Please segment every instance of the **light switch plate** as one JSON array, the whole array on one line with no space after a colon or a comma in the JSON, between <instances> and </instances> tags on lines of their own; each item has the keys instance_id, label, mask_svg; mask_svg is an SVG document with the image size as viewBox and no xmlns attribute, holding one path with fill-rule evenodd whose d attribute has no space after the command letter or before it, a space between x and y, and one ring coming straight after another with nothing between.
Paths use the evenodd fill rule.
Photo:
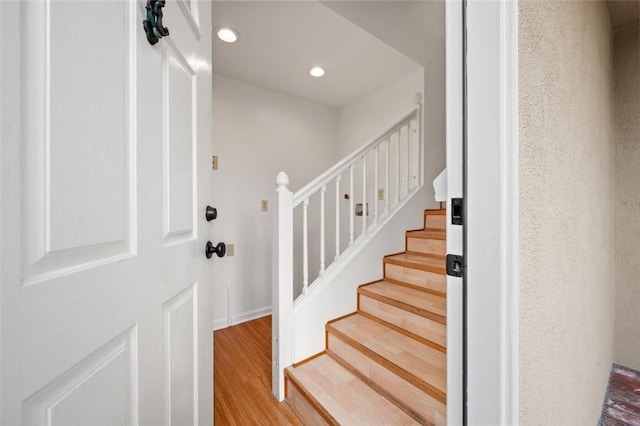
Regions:
<instances>
[{"instance_id":1,"label":"light switch plate","mask_svg":"<svg viewBox=\"0 0 640 426\"><path fill-rule=\"evenodd\" d=\"M385 192L384 188L379 188L378 191L378 200L382 201L383 200L385 199Z\"/></svg>"},{"instance_id":2,"label":"light switch plate","mask_svg":"<svg viewBox=\"0 0 640 426\"><path fill-rule=\"evenodd\" d=\"M230 256L228 257L234 256L234 244L226 244L226 256Z\"/></svg>"},{"instance_id":3,"label":"light switch plate","mask_svg":"<svg viewBox=\"0 0 640 426\"><path fill-rule=\"evenodd\" d=\"M212 168L213 170L217 170L218 168L218 157L217 155L213 155L212 158Z\"/></svg>"},{"instance_id":4,"label":"light switch plate","mask_svg":"<svg viewBox=\"0 0 640 426\"><path fill-rule=\"evenodd\" d=\"M269 208L268 204L268 200L261 200L261 211L264 212L268 212Z\"/></svg>"}]
</instances>

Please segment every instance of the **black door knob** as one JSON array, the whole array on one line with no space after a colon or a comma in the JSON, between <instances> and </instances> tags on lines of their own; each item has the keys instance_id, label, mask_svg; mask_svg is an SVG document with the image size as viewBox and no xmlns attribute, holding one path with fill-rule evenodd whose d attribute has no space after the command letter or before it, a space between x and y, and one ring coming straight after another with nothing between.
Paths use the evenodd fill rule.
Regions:
<instances>
[{"instance_id":1,"label":"black door knob","mask_svg":"<svg viewBox=\"0 0 640 426\"><path fill-rule=\"evenodd\" d=\"M217 218L217 209L213 207L207 205L205 213L205 217L208 222L213 220Z\"/></svg>"},{"instance_id":2,"label":"black door knob","mask_svg":"<svg viewBox=\"0 0 640 426\"><path fill-rule=\"evenodd\" d=\"M210 259L214 253L219 257L224 257L226 253L226 246L224 242L219 242L215 247L211 241L207 241L205 252L207 260L208 259Z\"/></svg>"}]
</instances>

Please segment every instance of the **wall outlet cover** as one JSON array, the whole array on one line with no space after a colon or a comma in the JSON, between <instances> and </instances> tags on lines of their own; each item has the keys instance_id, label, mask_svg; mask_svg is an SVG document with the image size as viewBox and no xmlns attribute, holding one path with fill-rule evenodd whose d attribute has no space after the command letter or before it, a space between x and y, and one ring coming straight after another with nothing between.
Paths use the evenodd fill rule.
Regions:
<instances>
[{"instance_id":1,"label":"wall outlet cover","mask_svg":"<svg viewBox=\"0 0 640 426\"><path fill-rule=\"evenodd\" d=\"M385 198L385 192L384 188L379 188L378 191L378 200L383 201Z\"/></svg>"}]
</instances>

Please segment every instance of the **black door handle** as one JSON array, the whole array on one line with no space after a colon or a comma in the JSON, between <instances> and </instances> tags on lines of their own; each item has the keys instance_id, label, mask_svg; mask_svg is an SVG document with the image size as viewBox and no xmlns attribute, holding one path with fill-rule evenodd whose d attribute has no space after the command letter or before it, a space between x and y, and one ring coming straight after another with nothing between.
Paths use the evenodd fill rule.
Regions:
<instances>
[{"instance_id":1,"label":"black door handle","mask_svg":"<svg viewBox=\"0 0 640 426\"><path fill-rule=\"evenodd\" d=\"M205 213L205 217L208 222L216 219L217 217L217 209L213 207L207 205Z\"/></svg>"},{"instance_id":2,"label":"black door handle","mask_svg":"<svg viewBox=\"0 0 640 426\"><path fill-rule=\"evenodd\" d=\"M226 253L226 246L224 242L219 242L215 247L211 241L207 241L206 247L205 250L205 254L207 259L210 259L214 253L219 257L224 257Z\"/></svg>"}]
</instances>

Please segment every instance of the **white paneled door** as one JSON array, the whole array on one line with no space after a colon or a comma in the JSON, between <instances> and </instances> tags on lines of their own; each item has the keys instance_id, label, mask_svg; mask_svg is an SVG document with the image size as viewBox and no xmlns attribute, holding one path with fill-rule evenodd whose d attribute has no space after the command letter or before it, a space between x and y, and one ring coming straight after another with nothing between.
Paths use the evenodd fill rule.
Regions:
<instances>
[{"instance_id":1,"label":"white paneled door","mask_svg":"<svg viewBox=\"0 0 640 426\"><path fill-rule=\"evenodd\" d=\"M1 199L0 292L0 423L4 425L212 425L212 275L216 258L207 260L203 252L207 240L214 240L215 222L205 222L205 206L214 202L211 192L211 30L210 3L191 0L167 0L163 19L171 34L152 47L143 33L144 0L24 0L0 0L0 195Z\"/></svg>"}]
</instances>

